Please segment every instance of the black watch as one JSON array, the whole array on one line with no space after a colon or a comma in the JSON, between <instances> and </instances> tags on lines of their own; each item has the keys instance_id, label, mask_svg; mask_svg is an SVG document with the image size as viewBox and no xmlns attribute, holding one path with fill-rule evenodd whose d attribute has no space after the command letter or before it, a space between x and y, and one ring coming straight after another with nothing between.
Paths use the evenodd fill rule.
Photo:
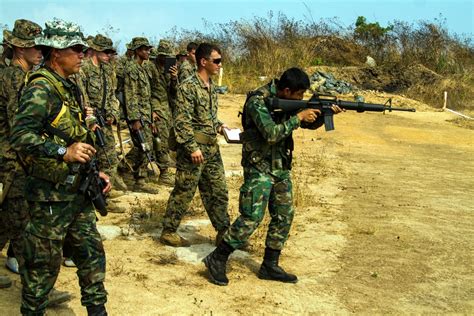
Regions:
<instances>
[{"instance_id":1,"label":"black watch","mask_svg":"<svg viewBox=\"0 0 474 316\"><path fill-rule=\"evenodd\" d=\"M63 146L62 146L58 148L57 152L58 158L62 160L67 151L67 148Z\"/></svg>"}]
</instances>

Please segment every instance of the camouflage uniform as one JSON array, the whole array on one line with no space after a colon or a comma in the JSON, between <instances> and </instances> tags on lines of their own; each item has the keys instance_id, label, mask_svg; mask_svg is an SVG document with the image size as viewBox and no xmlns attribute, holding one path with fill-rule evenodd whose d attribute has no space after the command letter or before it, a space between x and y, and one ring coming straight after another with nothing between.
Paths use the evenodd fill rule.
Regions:
<instances>
[{"instance_id":1,"label":"camouflage uniform","mask_svg":"<svg viewBox=\"0 0 474 316\"><path fill-rule=\"evenodd\" d=\"M116 119L120 119L119 106L118 101L115 95L113 75L110 68L106 64L94 65L91 57L84 62L80 72L82 82L89 100L89 106L101 114L105 120ZM98 153L97 154L101 168L105 172L113 178L117 176L118 157L115 148L115 139L113 133L112 126L107 124L101 128L105 138L106 145L104 149L97 147ZM112 41L109 39L99 34L90 41L91 48L98 51L113 50Z\"/></svg>"},{"instance_id":2,"label":"camouflage uniform","mask_svg":"<svg viewBox=\"0 0 474 316\"><path fill-rule=\"evenodd\" d=\"M125 105L127 110L128 120L133 121L142 119L145 125L141 127L144 133L146 144L151 150L153 143L150 125L152 121L151 115L152 111L151 104L151 88L150 83L152 76L150 69L145 61L141 66L134 58L125 64L124 71L124 81ZM135 146L126 154L126 159L132 162L136 180L146 178L148 160L140 148ZM135 37L132 41L130 49L134 50L142 46L151 47L147 39L140 37Z\"/></svg>"},{"instance_id":3,"label":"camouflage uniform","mask_svg":"<svg viewBox=\"0 0 474 316\"><path fill-rule=\"evenodd\" d=\"M187 59L182 63L181 64L179 68L179 82L182 82L187 78L193 75L197 70L197 65L193 64Z\"/></svg>"},{"instance_id":4,"label":"camouflage uniform","mask_svg":"<svg viewBox=\"0 0 474 316\"><path fill-rule=\"evenodd\" d=\"M173 128L173 120L171 110L173 108L176 101L177 85L177 81L172 79L169 73L165 73L164 66L155 61L155 71L153 72L152 85L152 111L158 115L159 119L158 123L155 124L158 130L158 134L160 139L160 144L159 148L154 148L158 166L161 171L166 170L170 167L169 144L169 140L172 128ZM173 55L171 48L171 44L167 41L161 39L157 52L158 57L163 56L169 56Z\"/></svg>"},{"instance_id":5,"label":"camouflage uniform","mask_svg":"<svg viewBox=\"0 0 474 316\"><path fill-rule=\"evenodd\" d=\"M66 234L70 235L73 252L73 259L78 268L78 274L82 297L81 303L89 309L102 306L106 301L106 293L103 283L105 276L105 254L100 235L97 230L94 208L89 198L76 192L75 186L69 182L75 164L68 164L63 161L60 149L68 144L62 137L46 130L52 127L68 135L73 142L84 142L93 143L93 137L81 121L81 110L75 97L77 88L70 80L64 79L47 67L32 74L20 100L19 109L15 117L10 139L12 148L18 151L28 171L25 189L25 197L29 204L29 212L30 218L26 226L23 241L23 257L24 263L20 265L20 273L23 285L21 311L27 315L42 315L48 303L47 296L54 284L59 272L62 256L61 250ZM54 20L46 23L45 37L36 44L61 49L77 45L86 45L77 25L59 20Z\"/></svg>"},{"instance_id":6,"label":"camouflage uniform","mask_svg":"<svg viewBox=\"0 0 474 316\"><path fill-rule=\"evenodd\" d=\"M217 117L218 104L216 91L211 79L209 89L196 72L178 87L177 104L175 119L175 131L178 144L177 151L177 167L175 185L168 201L163 228L163 232L175 232L189 205L192 200L197 187L199 187L201 198L212 224L217 231L224 231L229 225L229 217L227 212L228 202L228 193L226 184L224 168L217 140L217 131L222 124ZM205 161L201 164L193 164L190 155L200 149Z\"/></svg>"},{"instance_id":7,"label":"camouflage uniform","mask_svg":"<svg viewBox=\"0 0 474 316\"><path fill-rule=\"evenodd\" d=\"M232 225L224 237L224 241L234 249L242 247L263 219L267 203L271 218L266 239L266 247L277 250L281 250L287 240L294 214L294 210L292 202L292 185L290 173L293 145L292 132L300 126L299 119L295 116L288 117L284 116L271 116L265 104L265 99L276 95L274 84L269 84L255 91L245 104L243 122L244 132L241 137L243 142L242 153L242 165L244 169L244 182L240 189L239 208L241 215ZM301 127L314 129L320 126L322 122L318 121L319 126L302 124Z\"/></svg>"},{"instance_id":8,"label":"camouflage uniform","mask_svg":"<svg viewBox=\"0 0 474 316\"><path fill-rule=\"evenodd\" d=\"M9 192L4 192L5 196L1 210L0 237L2 249L7 239L10 239L13 252L15 258L20 261L20 257L22 252L21 245L21 236L25 228L28 216L28 204L23 196L23 190L25 183L25 176L24 172L17 162L17 158L15 153L10 147L8 139L9 138L14 116L18 108L18 96L27 74L19 64L14 63L2 70L0 75L0 182L4 185L3 189ZM42 28L36 23L26 20L17 20L12 33L6 30L4 40L11 45L18 47L29 48L35 46L34 38L41 35ZM7 256L11 257L11 253Z\"/></svg>"}]
</instances>

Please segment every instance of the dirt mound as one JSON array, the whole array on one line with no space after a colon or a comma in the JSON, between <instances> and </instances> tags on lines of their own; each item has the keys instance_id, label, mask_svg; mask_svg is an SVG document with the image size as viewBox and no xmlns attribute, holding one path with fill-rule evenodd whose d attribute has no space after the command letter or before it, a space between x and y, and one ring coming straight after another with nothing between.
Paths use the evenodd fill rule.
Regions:
<instances>
[{"instance_id":1,"label":"dirt mound","mask_svg":"<svg viewBox=\"0 0 474 316\"><path fill-rule=\"evenodd\" d=\"M320 57L326 64L349 65L363 65L366 59L368 52L365 48L350 41L332 36L321 36L313 39L314 45L314 51L318 57Z\"/></svg>"}]
</instances>

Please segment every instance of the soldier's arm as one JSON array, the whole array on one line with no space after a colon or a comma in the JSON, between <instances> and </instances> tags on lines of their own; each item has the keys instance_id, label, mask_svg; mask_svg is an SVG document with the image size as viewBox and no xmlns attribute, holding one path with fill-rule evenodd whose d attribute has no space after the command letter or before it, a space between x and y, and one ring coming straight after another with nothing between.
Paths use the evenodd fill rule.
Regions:
<instances>
[{"instance_id":1,"label":"soldier's arm","mask_svg":"<svg viewBox=\"0 0 474 316\"><path fill-rule=\"evenodd\" d=\"M5 91L7 100L6 101L6 107L8 122L10 128L12 127L14 118L18 108L18 97L19 91L24 83L25 73L18 69L17 69L11 73L5 73L6 79L10 80L9 84L5 85L6 90ZM9 81L4 81L5 84Z\"/></svg>"},{"instance_id":2,"label":"soldier's arm","mask_svg":"<svg viewBox=\"0 0 474 316\"><path fill-rule=\"evenodd\" d=\"M33 155L37 157L45 157L58 158L58 150L60 146L52 141L48 138L43 137L44 129L44 124L48 124L48 115L51 111L51 107L61 105L61 100L51 95L50 88L38 81L26 90L20 100L19 109L14 118L10 139L10 143L12 148L27 155Z\"/></svg>"},{"instance_id":3,"label":"soldier's arm","mask_svg":"<svg viewBox=\"0 0 474 316\"><path fill-rule=\"evenodd\" d=\"M128 119L132 121L139 120L141 115L140 108L138 103L140 98L138 90L138 84L139 76L137 72L133 69L125 69L125 83L124 87L125 95L125 105L127 109Z\"/></svg>"},{"instance_id":4,"label":"soldier's arm","mask_svg":"<svg viewBox=\"0 0 474 316\"><path fill-rule=\"evenodd\" d=\"M268 109L265 105L263 97L258 96L248 101L249 103L247 106L247 113L256 125L263 137L268 143L273 144L277 143L288 137L292 132L300 126L300 121L297 116L291 116L289 119L282 123L278 124L273 120Z\"/></svg>"},{"instance_id":5,"label":"soldier's arm","mask_svg":"<svg viewBox=\"0 0 474 316\"><path fill-rule=\"evenodd\" d=\"M176 110L175 113L175 125L174 125L176 137L178 143L183 144L188 154L190 154L200 149L194 138L194 130L192 124L192 119L194 112L194 104L193 99L195 95L188 87L188 85L181 85L178 90Z\"/></svg>"}]
</instances>

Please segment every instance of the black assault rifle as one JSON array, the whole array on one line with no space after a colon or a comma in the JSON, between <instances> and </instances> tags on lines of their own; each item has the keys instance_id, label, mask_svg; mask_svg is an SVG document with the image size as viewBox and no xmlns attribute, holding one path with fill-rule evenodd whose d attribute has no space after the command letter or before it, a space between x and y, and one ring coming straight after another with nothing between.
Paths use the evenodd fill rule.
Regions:
<instances>
[{"instance_id":1,"label":"black assault rifle","mask_svg":"<svg viewBox=\"0 0 474 316\"><path fill-rule=\"evenodd\" d=\"M308 100L294 100L274 98L269 98L267 106L271 112L296 112L308 108L320 110L324 118L324 123L326 131L330 131L335 129L333 119L334 112L331 109L332 105L336 105L343 109L350 110L354 110L360 113L367 111L381 112L390 111L403 111L414 112L417 110L413 108L406 108L392 107L391 100L390 98L385 104L380 104L360 102L355 102L340 100L335 96L329 95L322 95L315 94Z\"/></svg>"}]
</instances>

